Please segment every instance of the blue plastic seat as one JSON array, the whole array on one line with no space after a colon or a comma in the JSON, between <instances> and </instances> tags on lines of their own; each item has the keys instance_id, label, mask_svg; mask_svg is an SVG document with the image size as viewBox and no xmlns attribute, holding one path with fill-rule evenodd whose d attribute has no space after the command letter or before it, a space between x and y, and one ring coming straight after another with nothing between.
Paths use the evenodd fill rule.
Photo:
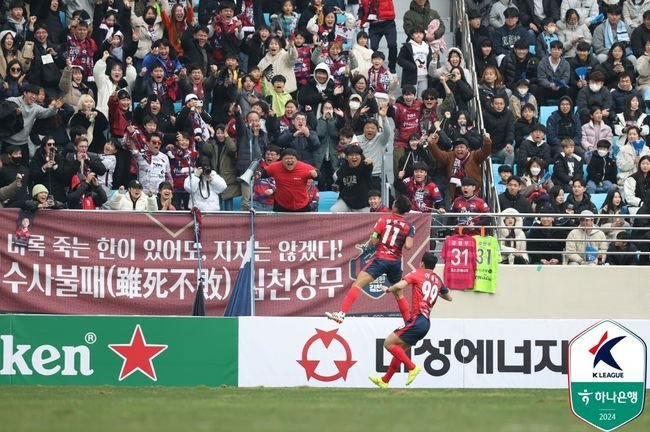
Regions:
<instances>
[{"instance_id":1,"label":"blue plastic seat","mask_svg":"<svg viewBox=\"0 0 650 432\"><path fill-rule=\"evenodd\" d=\"M329 212L331 208L336 202L338 199L338 192L330 191L323 191L319 193L319 199L318 212Z\"/></svg>"},{"instance_id":2,"label":"blue plastic seat","mask_svg":"<svg viewBox=\"0 0 650 432\"><path fill-rule=\"evenodd\" d=\"M546 126L547 125L548 119L552 113L556 110L557 110L557 106L540 106L539 109L539 123Z\"/></svg>"},{"instance_id":3,"label":"blue plastic seat","mask_svg":"<svg viewBox=\"0 0 650 432\"><path fill-rule=\"evenodd\" d=\"M241 203L242 199L241 195L233 198L233 211L240 211L241 209Z\"/></svg>"},{"instance_id":4,"label":"blue plastic seat","mask_svg":"<svg viewBox=\"0 0 650 432\"><path fill-rule=\"evenodd\" d=\"M591 200L598 210L599 209L600 209L605 201L606 197L607 197L607 193L596 193L592 195L591 196Z\"/></svg>"}]
</instances>

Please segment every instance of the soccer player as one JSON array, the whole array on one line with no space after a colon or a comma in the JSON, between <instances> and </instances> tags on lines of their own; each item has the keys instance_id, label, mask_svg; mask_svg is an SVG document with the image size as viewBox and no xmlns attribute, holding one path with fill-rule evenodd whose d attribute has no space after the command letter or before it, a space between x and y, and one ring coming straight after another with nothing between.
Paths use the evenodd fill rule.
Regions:
<instances>
[{"instance_id":1,"label":"soccer player","mask_svg":"<svg viewBox=\"0 0 650 432\"><path fill-rule=\"evenodd\" d=\"M328 318L338 323L342 323L348 311L364 287L385 273L388 281L391 284L397 283L401 278L402 274L401 264L402 248L409 250L413 247L413 238L415 234L415 229L414 225L406 221L403 215L411 210L411 204L407 197L401 196L394 201L391 214L382 217L375 225L369 241L370 246L378 246L374 257L359 274L346 295L339 312L325 312ZM407 300L403 299L397 303L405 321L408 317L409 308Z\"/></svg>"},{"instance_id":2,"label":"soccer player","mask_svg":"<svg viewBox=\"0 0 650 432\"><path fill-rule=\"evenodd\" d=\"M393 356L387 371L383 377L368 376L370 380L380 388L387 388L390 380L394 374L400 367L400 363L404 363L409 371L406 386L410 385L422 369L415 365L406 354L406 350L425 337L429 330L430 326L429 316L432 308L436 301L438 296L448 301L452 301L451 295L439 276L433 271L437 263L437 259L433 252L427 251L423 256L419 269L409 273L397 283L385 289L386 292L392 292L399 298L404 299L403 291L409 284L413 286L412 295L412 304L410 317L403 326L395 330L385 339L384 346Z\"/></svg>"}]
</instances>

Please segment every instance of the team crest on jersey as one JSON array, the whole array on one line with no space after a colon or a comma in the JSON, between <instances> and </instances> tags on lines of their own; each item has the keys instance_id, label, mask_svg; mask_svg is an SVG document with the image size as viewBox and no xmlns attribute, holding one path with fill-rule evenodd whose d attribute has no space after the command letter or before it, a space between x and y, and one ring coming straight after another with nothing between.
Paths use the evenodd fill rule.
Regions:
<instances>
[{"instance_id":1,"label":"team crest on jersey","mask_svg":"<svg viewBox=\"0 0 650 432\"><path fill-rule=\"evenodd\" d=\"M376 247L365 244L358 244L354 246L359 250L359 254L349 262L349 275L352 280L355 280L364 267L374 258L376 251ZM385 294L383 290L384 283L386 279L384 274L363 288L363 292L374 299L379 299Z\"/></svg>"}]
</instances>

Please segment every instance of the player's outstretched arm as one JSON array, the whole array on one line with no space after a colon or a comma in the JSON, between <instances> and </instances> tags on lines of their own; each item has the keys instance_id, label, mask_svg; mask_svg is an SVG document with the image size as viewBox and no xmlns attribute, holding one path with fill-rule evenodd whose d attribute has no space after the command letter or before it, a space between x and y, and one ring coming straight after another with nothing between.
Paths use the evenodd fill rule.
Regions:
<instances>
[{"instance_id":1,"label":"player's outstretched arm","mask_svg":"<svg viewBox=\"0 0 650 432\"><path fill-rule=\"evenodd\" d=\"M400 280L400 281L393 285L384 289L387 294L389 292L394 293L399 299L398 295L402 295L402 293L404 289L408 284L409 283L404 280Z\"/></svg>"},{"instance_id":2,"label":"player's outstretched arm","mask_svg":"<svg viewBox=\"0 0 650 432\"><path fill-rule=\"evenodd\" d=\"M407 237L404 244L404 249L408 250L412 249L414 243L413 238L414 237Z\"/></svg>"},{"instance_id":3,"label":"player's outstretched arm","mask_svg":"<svg viewBox=\"0 0 650 432\"><path fill-rule=\"evenodd\" d=\"M443 293L445 294L440 294L440 297L448 301L452 301L453 299L450 293Z\"/></svg>"},{"instance_id":4,"label":"player's outstretched arm","mask_svg":"<svg viewBox=\"0 0 650 432\"><path fill-rule=\"evenodd\" d=\"M375 232L373 232L370 237L368 243L371 246L375 246L378 244L379 240L379 233Z\"/></svg>"}]
</instances>

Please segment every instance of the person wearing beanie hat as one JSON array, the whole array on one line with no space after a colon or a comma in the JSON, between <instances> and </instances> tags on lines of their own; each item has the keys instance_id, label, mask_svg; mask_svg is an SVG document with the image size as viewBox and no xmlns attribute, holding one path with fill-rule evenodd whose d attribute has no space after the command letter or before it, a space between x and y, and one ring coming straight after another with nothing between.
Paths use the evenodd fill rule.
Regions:
<instances>
[{"instance_id":1,"label":"person wearing beanie hat","mask_svg":"<svg viewBox=\"0 0 650 432\"><path fill-rule=\"evenodd\" d=\"M32 198L25 201L23 205L23 209L29 211L34 211L42 209L61 209L66 208L65 204L56 200L50 195L46 186L42 184L36 184L32 189L31 194Z\"/></svg>"},{"instance_id":2,"label":"person wearing beanie hat","mask_svg":"<svg viewBox=\"0 0 650 432\"><path fill-rule=\"evenodd\" d=\"M371 160L364 158L362 147L350 145L346 147L344 151L345 155L345 162L342 163L335 174L336 179L334 184L339 193L339 198L329 210L334 213L351 212L368 212L368 194L372 187L372 174L373 168Z\"/></svg>"}]
</instances>

